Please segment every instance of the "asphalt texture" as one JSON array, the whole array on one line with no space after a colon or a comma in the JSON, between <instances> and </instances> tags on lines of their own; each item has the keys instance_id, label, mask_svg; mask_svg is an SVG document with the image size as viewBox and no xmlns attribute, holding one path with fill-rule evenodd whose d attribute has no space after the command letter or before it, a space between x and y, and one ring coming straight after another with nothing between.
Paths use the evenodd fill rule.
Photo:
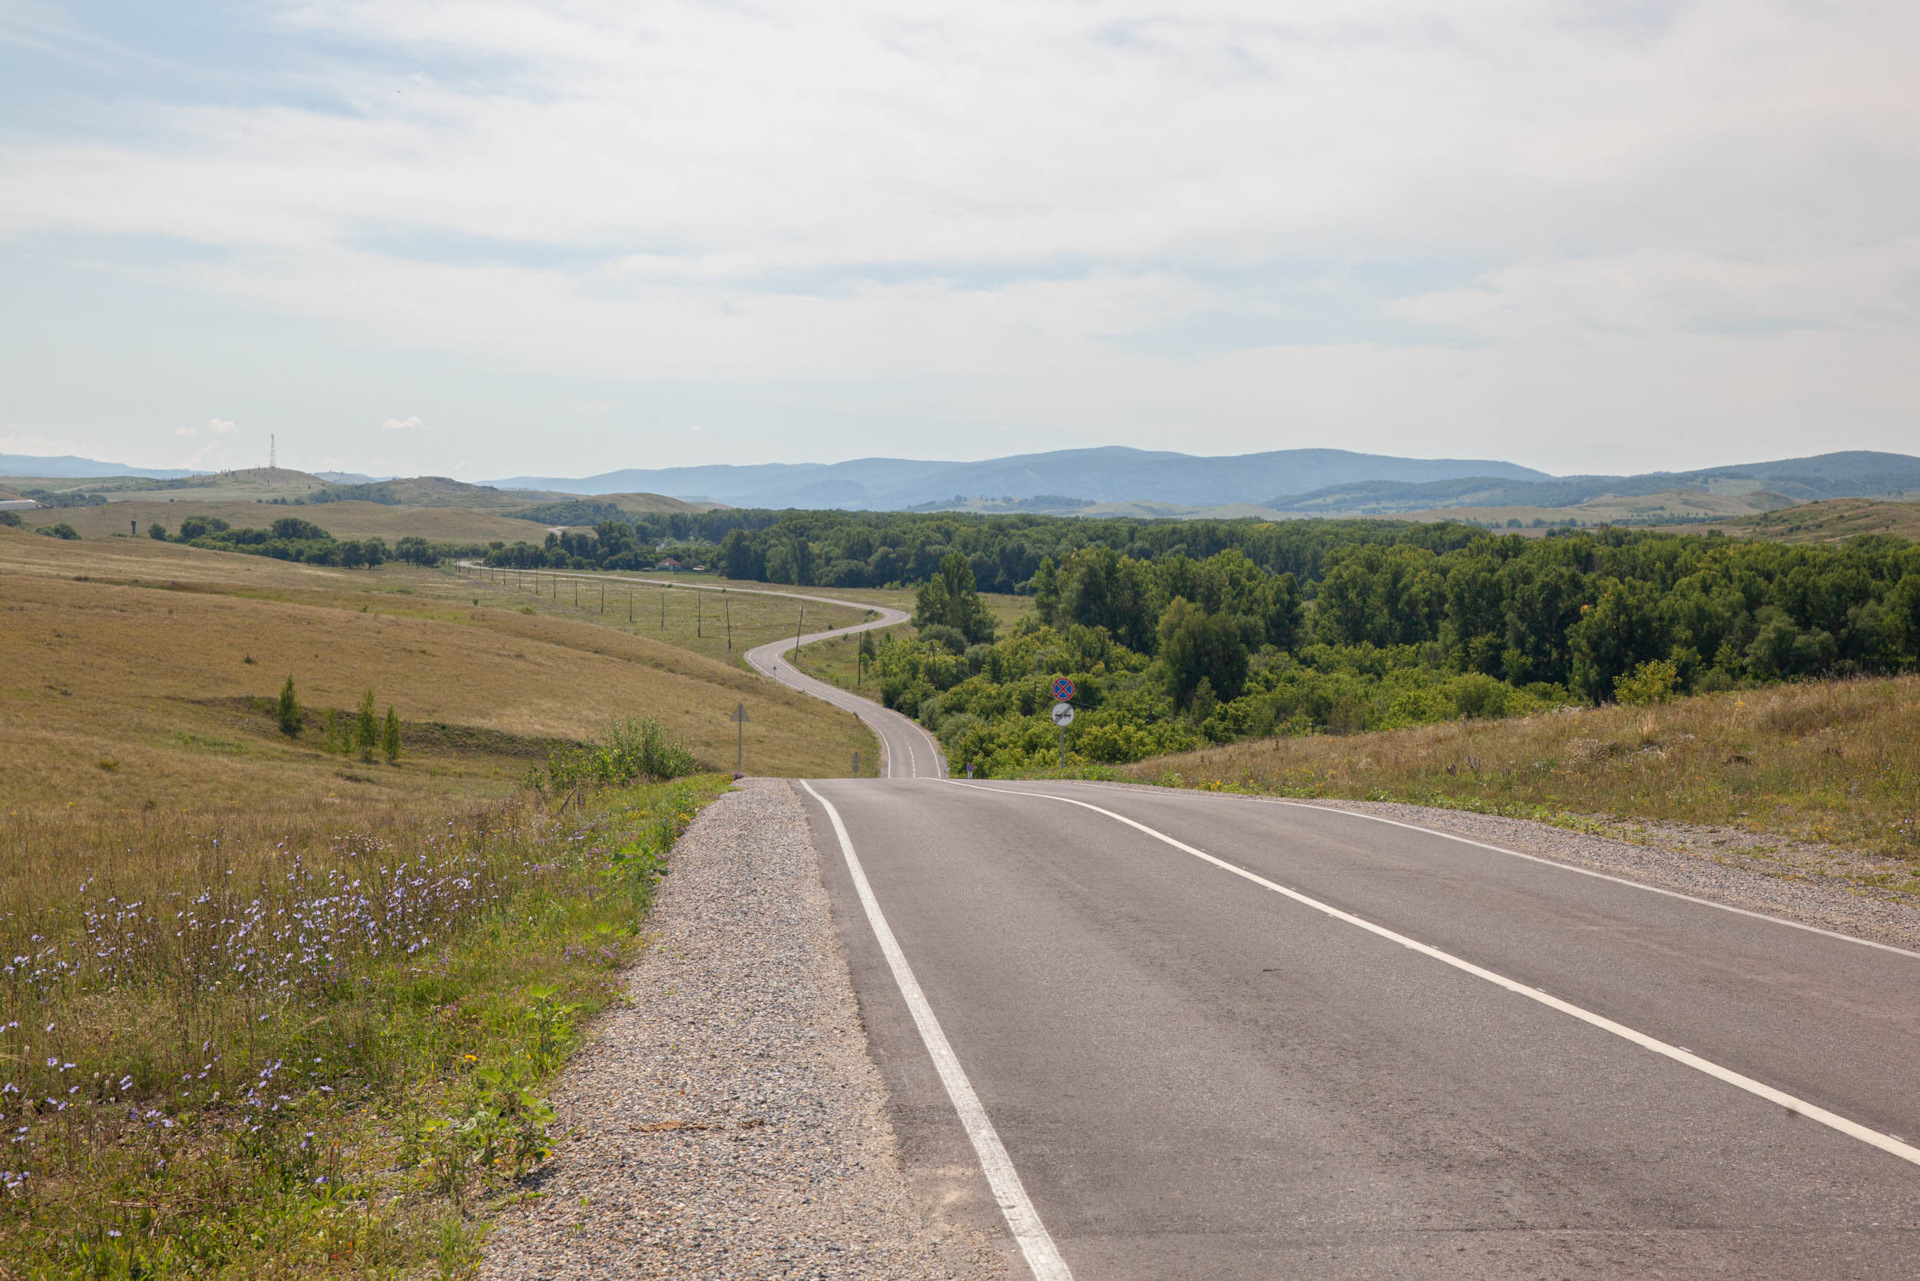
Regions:
<instances>
[{"instance_id":1,"label":"asphalt texture","mask_svg":"<svg viewBox=\"0 0 1920 1281\"><path fill-rule=\"evenodd\" d=\"M1920 1275L1920 1168L1814 1120L1196 858L1116 820L1041 794L1102 806L1333 907L1555 996L1885 1134L1920 1135L1920 959L1322 808L1093 784L840 780L813 784L841 813L882 912L1075 1278L1474 1277L1908 1277ZM919 1193L989 1231L999 1213L859 903L822 807L805 799L874 1057L888 1083L903 1162Z\"/></svg>"}]
</instances>

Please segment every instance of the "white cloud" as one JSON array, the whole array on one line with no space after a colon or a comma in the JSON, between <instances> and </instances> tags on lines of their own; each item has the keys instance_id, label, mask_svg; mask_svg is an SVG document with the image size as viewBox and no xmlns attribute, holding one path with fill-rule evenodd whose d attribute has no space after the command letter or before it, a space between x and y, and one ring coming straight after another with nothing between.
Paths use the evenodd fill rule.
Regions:
<instances>
[{"instance_id":1,"label":"white cloud","mask_svg":"<svg viewBox=\"0 0 1920 1281\"><path fill-rule=\"evenodd\" d=\"M12 431L0 435L0 452L17 453L33 456L54 456L73 453L76 447L72 441L45 436L37 433Z\"/></svg>"},{"instance_id":2,"label":"white cloud","mask_svg":"<svg viewBox=\"0 0 1920 1281\"><path fill-rule=\"evenodd\" d=\"M197 429L192 427L182 427L175 430L176 436L183 437L192 437L197 435Z\"/></svg>"},{"instance_id":3,"label":"white cloud","mask_svg":"<svg viewBox=\"0 0 1920 1281\"><path fill-rule=\"evenodd\" d=\"M216 435L226 435L237 431L237 424L232 421L215 418L209 421L209 430Z\"/></svg>"},{"instance_id":4,"label":"white cloud","mask_svg":"<svg viewBox=\"0 0 1920 1281\"><path fill-rule=\"evenodd\" d=\"M692 380L757 389L812 384L971 429L925 443L929 454L1001 451L1004 425L1205 450L1323 442L1424 453L1577 451L1539 428L1549 418L1625 441L1641 423L1679 425L1741 452L1817 423L1833 448L1886 429L1920 399L1902 365L1920 354L1920 123L1909 109L1920 9L1865 0L1677 0L1615 8L1580 0L1196 0L1172 10L1139 2L726 7L676 0L638 9L609 0L306 0L275 10L295 38L315 37L303 86L317 106L148 104L133 140L10 133L0 148L0 236L85 232L217 247L125 271L256 311L320 319L394 352L434 347L520 370L671 387ZM613 449L647 397L564 398ZM1684 432L1647 427L1647 450L1672 449ZM384 420L381 431L428 430L417 415ZM339 48L370 48L392 57L340 62Z\"/></svg>"}]
</instances>

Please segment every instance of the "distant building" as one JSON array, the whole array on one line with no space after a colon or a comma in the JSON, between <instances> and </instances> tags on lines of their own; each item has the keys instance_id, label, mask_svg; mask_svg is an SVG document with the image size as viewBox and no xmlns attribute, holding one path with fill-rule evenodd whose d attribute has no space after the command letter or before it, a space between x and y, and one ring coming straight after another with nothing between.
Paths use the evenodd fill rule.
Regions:
<instances>
[{"instance_id":1,"label":"distant building","mask_svg":"<svg viewBox=\"0 0 1920 1281\"><path fill-rule=\"evenodd\" d=\"M674 558L668 557L657 562L652 568L656 571L677 572L681 571L683 567L681 562Z\"/></svg>"}]
</instances>

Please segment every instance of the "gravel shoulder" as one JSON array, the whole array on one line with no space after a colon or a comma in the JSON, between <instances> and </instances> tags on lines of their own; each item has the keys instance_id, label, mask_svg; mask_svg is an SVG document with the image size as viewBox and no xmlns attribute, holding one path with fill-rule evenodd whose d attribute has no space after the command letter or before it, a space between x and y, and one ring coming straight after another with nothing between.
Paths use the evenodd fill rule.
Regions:
<instances>
[{"instance_id":1,"label":"gravel shoulder","mask_svg":"<svg viewBox=\"0 0 1920 1281\"><path fill-rule=\"evenodd\" d=\"M888 1117L886 1088L871 1058L804 813L788 782L757 778L710 805L677 844L651 920L651 946L628 976L627 1004L605 1017L558 1081L552 1099L569 1136L526 1186L529 1195L500 1214L485 1247L482 1278L949 1278L960 1281L1006 1276L995 1241L976 1230L934 1218L911 1196Z\"/></svg>"}]
</instances>

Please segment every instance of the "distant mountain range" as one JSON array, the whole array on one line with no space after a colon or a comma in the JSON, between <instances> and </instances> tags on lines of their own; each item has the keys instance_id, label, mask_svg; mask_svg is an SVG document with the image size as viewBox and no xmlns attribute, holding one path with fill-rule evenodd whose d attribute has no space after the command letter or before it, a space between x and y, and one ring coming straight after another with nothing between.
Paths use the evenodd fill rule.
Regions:
<instances>
[{"instance_id":1,"label":"distant mountain range","mask_svg":"<svg viewBox=\"0 0 1920 1281\"><path fill-rule=\"evenodd\" d=\"M1279 511L1296 514L1341 513L1388 514L1449 508L1568 507L1605 496L1630 497L1685 490L1716 494L1774 494L1797 503L1844 497L1880 496L1920 491L1920 458L1890 453L1848 451L1796 459L1718 467L1678 473L1660 472L1628 476L1577 476L1521 481L1484 477L1454 478L1411 484L1385 479L1327 486L1305 494L1278 494L1267 504Z\"/></svg>"},{"instance_id":2,"label":"distant mountain range","mask_svg":"<svg viewBox=\"0 0 1920 1281\"><path fill-rule=\"evenodd\" d=\"M1920 457L1857 450L1798 459L1626 476L1556 476L1498 461L1400 458L1321 449L1287 450L1219 458L1106 446L963 463L874 458L831 464L723 465L609 472L587 478L519 477L490 482L501 488L530 488L578 494L649 492L745 507L878 509L1069 510L1093 504L1150 503L1176 508L1256 507L1286 514L1391 514L1449 508L1571 507L1603 496L1640 496L1688 489L1713 494L1774 494L1793 502L1920 492Z\"/></svg>"},{"instance_id":3,"label":"distant mountain range","mask_svg":"<svg viewBox=\"0 0 1920 1281\"><path fill-rule=\"evenodd\" d=\"M1044 495L1091 502L1149 501L1194 506L1267 502L1279 494L1303 494L1335 486L1382 482L1414 485L1472 477L1519 481L1552 481L1550 474L1513 464L1487 460L1419 460L1322 449L1287 450L1227 457L1205 457L1116 446L1016 456L973 463L874 458L831 464L720 465L610 472L582 479L519 477L488 482L500 488L529 488L591 495L620 492L647 492L710 500L743 507L901 509L984 498L1017 501Z\"/></svg>"},{"instance_id":4,"label":"distant mountain range","mask_svg":"<svg viewBox=\"0 0 1920 1281\"><path fill-rule=\"evenodd\" d=\"M755 464L619 470L579 479L521 476L489 482L495 491L540 491L536 494L490 493L491 505L555 497L647 494L757 508L1016 511L1148 515L1395 515L1460 509L1483 513L1548 511L1600 504L1595 520L1638 506L1654 511L1762 510L1823 499L1920 493L1920 457L1855 450L1795 459L1623 476L1561 476L1495 460L1417 459L1308 448L1215 458L1115 446L963 462L870 458L831 464ZM200 472L138 468L72 456L51 458L0 454L0 475L69 478L148 477L174 480ZM324 480L368 483L372 478L326 472ZM1650 495L1680 496L1676 501L1639 502Z\"/></svg>"},{"instance_id":5,"label":"distant mountain range","mask_svg":"<svg viewBox=\"0 0 1920 1281\"><path fill-rule=\"evenodd\" d=\"M199 474L193 470L140 468L74 456L39 456L0 454L0 476L44 478L90 478L114 476L128 476L161 479L173 479Z\"/></svg>"}]
</instances>

